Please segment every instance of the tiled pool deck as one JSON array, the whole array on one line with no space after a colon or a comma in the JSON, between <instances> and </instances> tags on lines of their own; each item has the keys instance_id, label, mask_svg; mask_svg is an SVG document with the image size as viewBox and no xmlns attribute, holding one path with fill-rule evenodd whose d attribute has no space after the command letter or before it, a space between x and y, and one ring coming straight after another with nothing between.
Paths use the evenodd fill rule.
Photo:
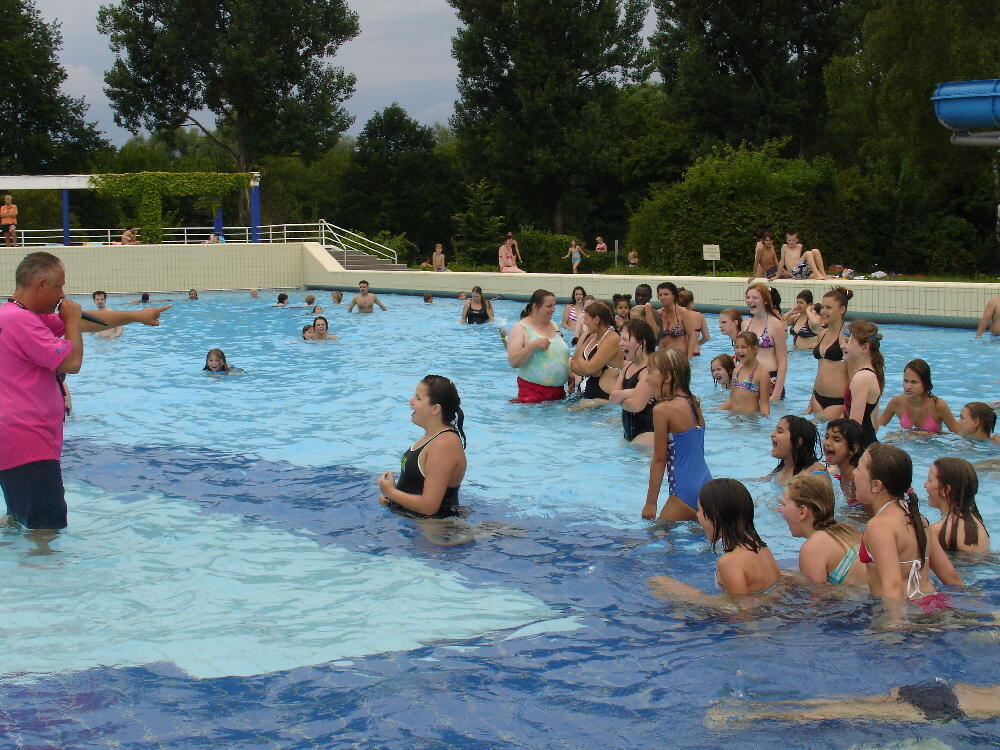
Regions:
<instances>
[{"instance_id":1,"label":"tiled pool deck","mask_svg":"<svg viewBox=\"0 0 1000 750\"><path fill-rule=\"evenodd\" d=\"M487 295L526 300L536 288L549 289L562 301L568 300L573 287L578 284L600 299L610 299L614 293L632 293L637 284L645 282L654 287L666 279L693 291L697 309L712 313L731 306L742 307L746 284L744 278L700 276L673 276L538 274L519 274L411 271L346 271L317 243L256 244L231 243L216 245L170 245L51 247L51 251L62 257L67 269L67 293L83 294L100 288L109 292L176 291L188 289L295 288L355 290L360 279L367 279L375 292L453 296L478 284ZM909 282L884 280L795 281L785 280L772 283L781 294L786 311L801 288L811 289L817 301L834 282L854 290L849 317L864 317L876 322L905 323L951 327L975 327L987 300L1000 294L1000 282L982 283ZM24 247L0 250L0 276L9 292L16 266L25 253Z\"/></svg>"}]
</instances>

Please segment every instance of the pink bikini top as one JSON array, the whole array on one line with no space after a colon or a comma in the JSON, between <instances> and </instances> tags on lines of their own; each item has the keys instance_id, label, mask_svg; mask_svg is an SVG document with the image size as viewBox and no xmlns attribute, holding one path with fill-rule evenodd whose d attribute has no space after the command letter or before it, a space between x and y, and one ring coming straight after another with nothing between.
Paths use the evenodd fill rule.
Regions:
<instances>
[{"instance_id":1,"label":"pink bikini top","mask_svg":"<svg viewBox=\"0 0 1000 750\"><path fill-rule=\"evenodd\" d=\"M904 429L916 429L928 432L937 433L941 431L941 421L933 416L929 411L922 424L916 425L912 422L907 404L899 416L899 420L900 426Z\"/></svg>"}]
</instances>

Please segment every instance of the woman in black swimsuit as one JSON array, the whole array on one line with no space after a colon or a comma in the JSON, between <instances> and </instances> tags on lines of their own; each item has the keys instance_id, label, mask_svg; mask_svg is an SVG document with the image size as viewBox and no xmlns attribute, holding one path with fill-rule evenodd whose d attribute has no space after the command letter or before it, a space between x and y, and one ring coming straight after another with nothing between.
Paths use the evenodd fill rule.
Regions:
<instances>
[{"instance_id":1,"label":"woman in black swimsuit","mask_svg":"<svg viewBox=\"0 0 1000 750\"><path fill-rule=\"evenodd\" d=\"M862 425L862 448L866 448L872 443L877 442L874 414L877 409L879 400L884 390L884 360L880 350L881 335L876 325L870 322L858 320L851 323L846 329L847 343L844 349L844 358L852 373L844 394L843 417L852 419Z\"/></svg>"},{"instance_id":2,"label":"woman in black swimsuit","mask_svg":"<svg viewBox=\"0 0 1000 750\"><path fill-rule=\"evenodd\" d=\"M481 287L475 285L472 289L470 299L465 301L459 322L465 324L483 324L488 322L492 322L494 317L492 305L484 296Z\"/></svg>"},{"instance_id":3,"label":"woman in black swimsuit","mask_svg":"<svg viewBox=\"0 0 1000 750\"><path fill-rule=\"evenodd\" d=\"M818 338L813 354L818 361L818 367L813 389L813 395L806 413L814 413L824 420L835 419L843 416L843 396L848 383L847 370L840 342L841 331L844 325L844 317L849 301L853 295L851 290L841 287L837 287L827 292L822 298L820 318L825 327Z\"/></svg>"},{"instance_id":4,"label":"woman in black swimsuit","mask_svg":"<svg viewBox=\"0 0 1000 750\"><path fill-rule=\"evenodd\" d=\"M822 326L819 314L813 308L813 296L811 291L807 289L802 291L797 295L794 308L784 316L785 320L793 339L793 349L798 350L811 350L815 348L816 343L815 339Z\"/></svg>"},{"instance_id":5,"label":"woman in black swimsuit","mask_svg":"<svg viewBox=\"0 0 1000 750\"><path fill-rule=\"evenodd\" d=\"M584 406L595 406L605 404L609 397L609 392L617 378L617 370L623 361L619 346L620 338L614 326L614 318L610 308L605 302L595 301L586 306L582 316L582 321L588 332L578 343L570 360L570 368L576 375L586 378L583 387Z\"/></svg>"},{"instance_id":6,"label":"woman in black swimsuit","mask_svg":"<svg viewBox=\"0 0 1000 750\"><path fill-rule=\"evenodd\" d=\"M645 321L632 319L622 325L620 348L624 357L624 363L615 386L608 397L611 402L621 405L624 440L643 445L652 445L654 439L652 409L655 403L654 389L644 376L649 355L656 349L656 336L653 330Z\"/></svg>"},{"instance_id":7,"label":"woman in black swimsuit","mask_svg":"<svg viewBox=\"0 0 1000 750\"><path fill-rule=\"evenodd\" d=\"M401 514L418 518L443 518L459 515L458 490L466 471L465 438L463 429L464 415L460 407L460 398L453 382L439 375L428 375L420 381L410 402L413 423L424 429L424 435L402 454L399 481L395 481L392 472L386 472L379 477L380 503Z\"/></svg>"}]
</instances>

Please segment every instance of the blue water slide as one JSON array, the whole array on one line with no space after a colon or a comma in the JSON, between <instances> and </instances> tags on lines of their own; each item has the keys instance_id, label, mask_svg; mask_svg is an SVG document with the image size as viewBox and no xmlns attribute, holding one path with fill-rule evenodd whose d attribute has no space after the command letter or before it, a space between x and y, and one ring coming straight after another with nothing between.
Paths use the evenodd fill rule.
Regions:
<instances>
[{"instance_id":1,"label":"blue water slide","mask_svg":"<svg viewBox=\"0 0 1000 750\"><path fill-rule=\"evenodd\" d=\"M1000 146L1000 79L940 83L931 98L934 103L936 117L942 125L953 131L952 142L961 145L973 145ZM993 129L985 132L977 129Z\"/></svg>"}]
</instances>

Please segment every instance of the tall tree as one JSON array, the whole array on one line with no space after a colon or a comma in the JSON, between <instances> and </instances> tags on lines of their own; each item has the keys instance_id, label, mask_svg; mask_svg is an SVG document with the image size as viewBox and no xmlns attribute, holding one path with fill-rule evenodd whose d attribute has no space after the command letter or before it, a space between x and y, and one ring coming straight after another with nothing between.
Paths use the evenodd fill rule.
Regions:
<instances>
[{"instance_id":1,"label":"tall tree","mask_svg":"<svg viewBox=\"0 0 1000 750\"><path fill-rule=\"evenodd\" d=\"M94 125L85 121L87 106L82 99L71 98L61 93L60 88L67 75L58 62L57 55L62 43L58 22L45 23L31 0L7 0L4 4L2 53L0 57L0 78L3 82L3 94L0 98L0 120L4 133L4 146L0 153L0 173L39 172L82 170L93 152L107 146Z\"/></svg>"},{"instance_id":2,"label":"tall tree","mask_svg":"<svg viewBox=\"0 0 1000 750\"><path fill-rule=\"evenodd\" d=\"M352 120L340 105L353 93L355 77L325 62L344 43L360 33L357 16L343 0L235 0L195 3L184 0L125 0L99 8L97 29L110 36L111 48L119 57L104 77L117 122L135 133L141 128L173 132L181 125L194 125L225 148L239 171L253 170L260 155L297 153L314 157L333 145ZM201 112L208 110L215 118L214 129L202 122Z\"/></svg>"},{"instance_id":3,"label":"tall tree","mask_svg":"<svg viewBox=\"0 0 1000 750\"><path fill-rule=\"evenodd\" d=\"M769 139L792 135L792 147L802 156L815 150L825 120L826 108L823 68L835 54L842 53L857 31L858 18L854 7L862 0L732 0L723 3L704 0L654 0L658 27L650 42L678 118L690 121L706 146L722 143L735 145L743 141L760 144Z\"/></svg>"},{"instance_id":4,"label":"tall tree","mask_svg":"<svg viewBox=\"0 0 1000 750\"><path fill-rule=\"evenodd\" d=\"M459 63L459 100L452 123L461 142L463 155L475 180L484 175L500 186L500 196L509 216L520 222L535 222L562 232L568 208L575 204L586 209L588 186L601 177L589 167L592 159L613 137L607 114L613 109L620 84L645 77L643 48L640 34L649 4L647 0L524 0L499 3L494 0L447 0L457 11L461 26L453 39L453 53Z\"/></svg>"},{"instance_id":5,"label":"tall tree","mask_svg":"<svg viewBox=\"0 0 1000 750\"><path fill-rule=\"evenodd\" d=\"M449 199L452 181L446 160L436 152L436 139L434 129L415 122L396 102L370 117L358 137L351 164L344 177L345 199L342 207L345 217L368 234L386 230L393 234L405 233L414 242L429 253L434 243L446 241L452 210Z\"/></svg>"}]
</instances>

